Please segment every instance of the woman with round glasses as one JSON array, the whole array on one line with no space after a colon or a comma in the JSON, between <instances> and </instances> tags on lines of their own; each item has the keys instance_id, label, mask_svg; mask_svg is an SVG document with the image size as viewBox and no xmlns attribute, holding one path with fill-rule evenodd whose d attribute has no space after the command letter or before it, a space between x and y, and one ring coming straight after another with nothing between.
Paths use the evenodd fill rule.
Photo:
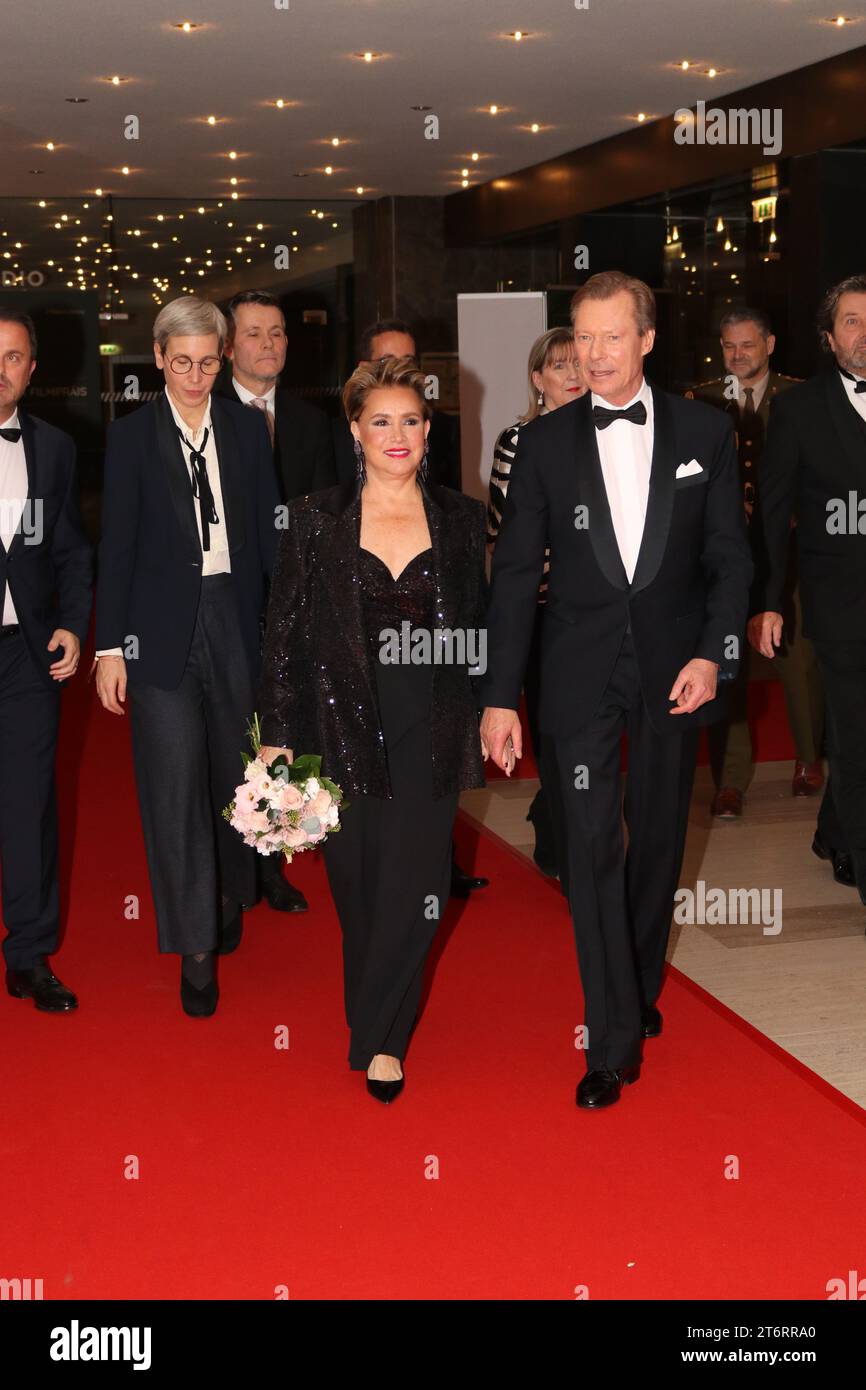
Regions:
<instances>
[{"instance_id":1,"label":"woman with round glasses","mask_svg":"<svg viewBox=\"0 0 866 1390\"><path fill-rule=\"evenodd\" d=\"M241 935L241 905L256 900L256 855L221 816L243 774L241 761L260 663L260 620L275 553L278 498L269 437L262 413L212 395L226 333L226 321L215 304L187 295L164 306L154 323L154 357L165 379L165 392L108 429L96 612L96 688L104 709L123 716L128 698L137 789L161 951L181 955L181 1003L190 1016L212 1015L217 1005L216 956L235 950Z\"/></svg>"}]
</instances>

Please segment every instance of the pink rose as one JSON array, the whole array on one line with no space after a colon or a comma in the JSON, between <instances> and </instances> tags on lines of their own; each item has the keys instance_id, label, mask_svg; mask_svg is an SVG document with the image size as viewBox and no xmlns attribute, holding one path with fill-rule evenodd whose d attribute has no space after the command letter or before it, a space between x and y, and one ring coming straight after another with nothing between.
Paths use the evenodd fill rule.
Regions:
<instances>
[{"instance_id":1,"label":"pink rose","mask_svg":"<svg viewBox=\"0 0 866 1390\"><path fill-rule=\"evenodd\" d=\"M324 818L331 805L332 798L329 792L325 788L321 788L311 800L306 807L306 814Z\"/></svg>"},{"instance_id":2,"label":"pink rose","mask_svg":"<svg viewBox=\"0 0 866 1390\"><path fill-rule=\"evenodd\" d=\"M290 782L276 788L274 795L273 804L281 811L297 810L303 806L303 795L299 788Z\"/></svg>"}]
</instances>

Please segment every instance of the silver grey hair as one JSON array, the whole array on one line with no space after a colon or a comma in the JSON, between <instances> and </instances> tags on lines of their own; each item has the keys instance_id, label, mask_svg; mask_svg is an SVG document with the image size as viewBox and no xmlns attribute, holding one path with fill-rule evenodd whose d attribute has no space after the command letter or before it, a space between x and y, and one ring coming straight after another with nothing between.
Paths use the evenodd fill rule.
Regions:
<instances>
[{"instance_id":1,"label":"silver grey hair","mask_svg":"<svg viewBox=\"0 0 866 1390\"><path fill-rule=\"evenodd\" d=\"M202 336L213 333L217 334L220 353L223 348L227 334L227 321L217 305L198 297L189 295L176 298L161 309L154 322L153 329L153 340L163 352L170 336Z\"/></svg>"}]
</instances>

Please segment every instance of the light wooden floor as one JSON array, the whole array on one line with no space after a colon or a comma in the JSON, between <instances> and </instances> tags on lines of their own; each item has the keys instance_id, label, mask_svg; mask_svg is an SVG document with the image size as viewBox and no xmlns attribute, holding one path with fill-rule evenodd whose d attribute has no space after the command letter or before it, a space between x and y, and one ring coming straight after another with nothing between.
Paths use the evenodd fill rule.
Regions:
<instances>
[{"instance_id":1,"label":"light wooden floor","mask_svg":"<svg viewBox=\"0 0 866 1390\"><path fill-rule=\"evenodd\" d=\"M810 848L819 799L791 797L792 762L759 764L740 822L716 822L708 815L712 789L708 768L697 769L681 885L692 889L702 879L707 889L781 889L781 931L766 935L760 922L711 925L673 925L668 958L680 971L866 1109L866 913L856 891L835 884L829 865L813 856ZM507 781L493 780L487 789L463 794L462 809L531 859L533 829L524 816L539 784L535 780Z\"/></svg>"}]
</instances>

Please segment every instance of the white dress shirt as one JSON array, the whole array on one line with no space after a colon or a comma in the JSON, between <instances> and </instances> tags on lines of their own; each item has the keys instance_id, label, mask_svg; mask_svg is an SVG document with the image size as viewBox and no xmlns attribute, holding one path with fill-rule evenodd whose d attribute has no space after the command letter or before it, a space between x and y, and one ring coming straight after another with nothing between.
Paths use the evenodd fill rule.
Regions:
<instances>
[{"instance_id":1,"label":"white dress shirt","mask_svg":"<svg viewBox=\"0 0 866 1390\"><path fill-rule=\"evenodd\" d=\"M842 383L850 401L854 408L865 422L866 420L866 392L857 393L856 388L857 382L863 378L852 381L840 373Z\"/></svg>"},{"instance_id":2,"label":"white dress shirt","mask_svg":"<svg viewBox=\"0 0 866 1390\"><path fill-rule=\"evenodd\" d=\"M23 437L15 443L0 438L0 540L7 551L18 528L25 508L28 488L28 482ZM2 622L4 626L19 623L9 587L6 582L2 606ZM16 408L10 418L2 422L2 429L21 429Z\"/></svg>"},{"instance_id":3,"label":"white dress shirt","mask_svg":"<svg viewBox=\"0 0 866 1390\"><path fill-rule=\"evenodd\" d=\"M749 385L753 393L753 406L756 413L758 410L767 388L769 377L769 368L761 379ZM734 379L735 387L735 398L738 402L741 415L746 404L745 387L735 375Z\"/></svg>"},{"instance_id":4,"label":"white dress shirt","mask_svg":"<svg viewBox=\"0 0 866 1390\"><path fill-rule=\"evenodd\" d=\"M637 401L643 402L647 412L646 422L641 426L625 420L615 420L602 430L595 430L604 483L617 542L629 583L633 578L644 530L651 470L654 432L653 402L651 390L645 378L638 393L623 406L613 406L595 393L591 393L591 405L610 409L626 409Z\"/></svg>"},{"instance_id":5,"label":"white dress shirt","mask_svg":"<svg viewBox=\"0 0 866 1390\"><path fill-rule=\"evenodd\" d=\"M192 488L193 472L186 440L194 449L199 450L206 428L209 436L203 451L218 522L209 524L210 549L206 552L202 547L202 577L231 571L219 468L211 417L211 401L208 397L205 413L197 431L193 433L177 411L167 389L166 394L175 424L182 436L179 440ZM201 514L198 498L193 498L193 502L200 544L202 540ZM122 649L118 647L95 652L97 657L108 655L123 655Z\"/></svg>"}]
</instances>

